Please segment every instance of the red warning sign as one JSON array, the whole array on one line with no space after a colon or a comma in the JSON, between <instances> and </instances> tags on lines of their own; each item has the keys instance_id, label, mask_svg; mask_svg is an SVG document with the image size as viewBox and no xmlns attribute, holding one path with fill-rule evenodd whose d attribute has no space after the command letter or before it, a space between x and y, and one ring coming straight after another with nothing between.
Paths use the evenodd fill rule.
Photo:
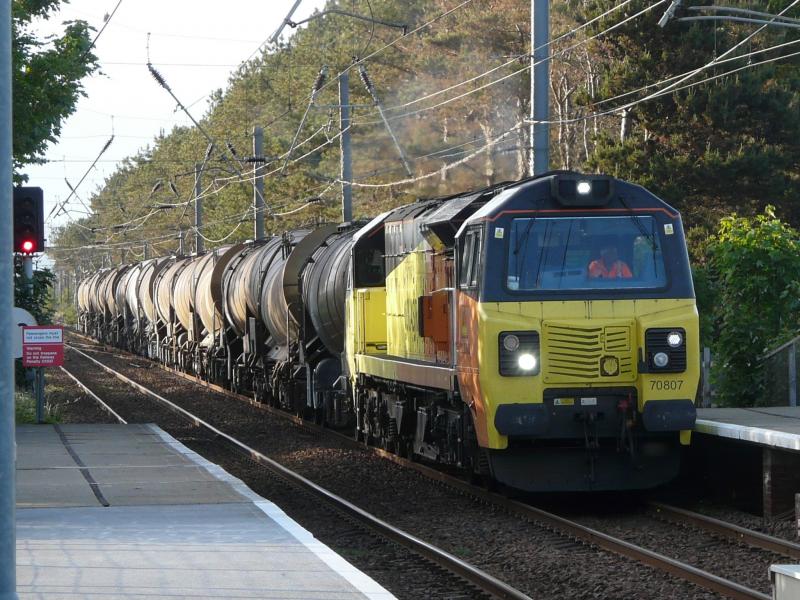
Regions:
<instances>
[{"instance_id":1,"label":"red warning sign","mask_svg":"<svg viewBox=\"0 0 800 600\"><path fill-rule=\"evenodd\" d=\"M47 367L63 365L63 328L59 326L27 326L23 327L23 367Z\"/></svg>"}]
</instances>

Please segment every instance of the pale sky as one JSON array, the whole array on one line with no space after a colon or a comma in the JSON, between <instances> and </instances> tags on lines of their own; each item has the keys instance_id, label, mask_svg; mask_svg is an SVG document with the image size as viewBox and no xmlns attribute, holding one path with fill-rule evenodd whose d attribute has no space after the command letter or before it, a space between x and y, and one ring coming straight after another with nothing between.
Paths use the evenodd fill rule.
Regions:
<instances>
[{"instance_id":1,"label":"pale sky","mask_svg":"<svg viewBox=\"0 0 800 600\"><path fill-rule=\"evenodd\" d=\"M112 116L115 140L76 192L87 203L93 192L103 185L104 178L113 173L118 162L152 141L161 129L168 131L174 126L190 123L181 110L176 112L173 100L152 78L145 66L147 35L150 31L150 58L177 96L197 119L205 112L207 94L218 88L225 88L230 73L254 52L277 28L295 0L227 0L223 2L207 0L124 0L100 37L94 52L98 56L103 74L90 77L84 81L87 96L79 101L76 112L66 121L58 144L51 145L47 152L48 164L28 167L29 185L43 187L45 195L45 216L70 193L64 177L75 187L112 133ZM112 12L118 0L71 0L52 20L37 24L37 31L45 35L66 20L83 19L99 31L105 14ZM300 20L325 4L325 0L303 0L292 20ZM47 226L83 216L81 203L73 197L67 206L76 212L50 221ZM295 31L287 27L282 34L284 39Z\"/></svg>"}]
</instances>

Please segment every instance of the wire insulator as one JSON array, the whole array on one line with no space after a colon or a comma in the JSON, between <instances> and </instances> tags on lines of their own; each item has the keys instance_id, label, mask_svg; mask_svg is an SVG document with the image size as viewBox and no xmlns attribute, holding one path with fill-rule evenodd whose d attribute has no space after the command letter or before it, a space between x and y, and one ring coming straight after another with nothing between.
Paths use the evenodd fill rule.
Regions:
<instances>
[{"instance_id":1,"label":"wire insulator","mask_svg":"<svg viewBox=\"0 0 800 600\"><path fill-rule=\"evenodd\" d=\"M364 85L371 94L373 93L373 86L365 67L362 63L359 67L359 75Z\"/></svg>"},{"instance_id":2,"label":"wire insulator","mask_svg":"<svg viewBox=\"0 0 800 600\"><path fill-rule=\"evenodd\" d=\"M147 67L152 76L160 86L169 91L171 91L163 76L156 70L150 62L148 62Z\"/></svg>"},{"instance_id":3,"label":"wire insulator","mask_svg":"<svg viewBox=\"0 0 800 600\"><path fill-rule=\"evenodd\" d=\"M323 85L327 77L328 71L328 66L323 66L320 70L314 84L313 89L314 93L319 92Z\"/></svg>"}]
</instances>

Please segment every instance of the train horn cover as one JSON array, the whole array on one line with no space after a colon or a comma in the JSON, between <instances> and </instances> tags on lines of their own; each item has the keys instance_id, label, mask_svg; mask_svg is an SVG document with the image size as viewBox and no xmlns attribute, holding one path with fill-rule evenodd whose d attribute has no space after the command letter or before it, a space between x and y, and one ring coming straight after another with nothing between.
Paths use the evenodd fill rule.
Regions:
<instances>
[{"instance_id":1,"label":"train horn cover","mask_svg":"<svg viewBox=\"0 0 800 600\"><path fill-rule=\"evenodd\" d=\"M551 177L551 194L562 206L579 207L597 207L607 205L611 199L613 187L611 178L607 176L585 175L574 173L555 175Z\"/></svg>"}]
</instances>

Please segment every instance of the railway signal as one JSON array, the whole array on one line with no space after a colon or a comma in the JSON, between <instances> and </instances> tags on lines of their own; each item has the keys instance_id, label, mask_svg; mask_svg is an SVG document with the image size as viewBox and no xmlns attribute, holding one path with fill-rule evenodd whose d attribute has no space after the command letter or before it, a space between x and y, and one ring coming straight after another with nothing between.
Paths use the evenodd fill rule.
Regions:
<instances>
[{"instance_id":1,"label":"railway signal","mask_svg":"<svg viewBox=\"0 0 800 600\"><path fill-rule=\"evenodd\" d=\"M13 191L13 252L22 254L29 255L44 251L43 189L37 187L15 187Z\"/></svg>"}]
</instances>

